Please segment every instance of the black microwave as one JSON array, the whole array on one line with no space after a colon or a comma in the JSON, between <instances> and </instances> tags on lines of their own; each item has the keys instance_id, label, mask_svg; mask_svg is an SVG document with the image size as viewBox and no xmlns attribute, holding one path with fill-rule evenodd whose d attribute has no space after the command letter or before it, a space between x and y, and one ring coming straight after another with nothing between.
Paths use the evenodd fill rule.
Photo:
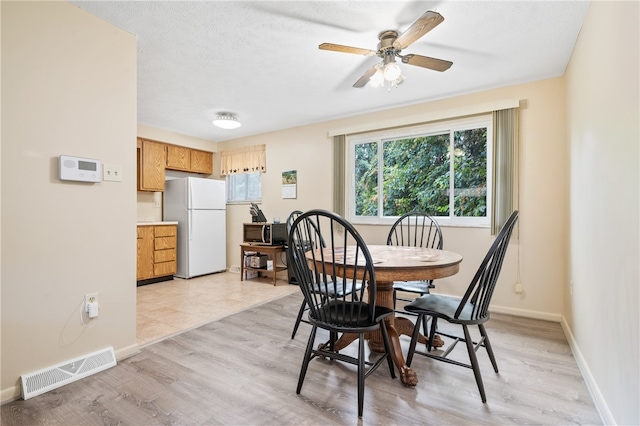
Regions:
<instances>
[{"instance_id":1,"label":"black microwave","mask_svg":"<svg viewBox=\"0 0 640 426\"><path fill-rule=\"evenodd\" d=\"M287 243L287 233L286 224L282 223L259 223L256 222L252 223L243 223L243 239L245 243L268 245L282 245Z\"/></svg>"}]
</instances>

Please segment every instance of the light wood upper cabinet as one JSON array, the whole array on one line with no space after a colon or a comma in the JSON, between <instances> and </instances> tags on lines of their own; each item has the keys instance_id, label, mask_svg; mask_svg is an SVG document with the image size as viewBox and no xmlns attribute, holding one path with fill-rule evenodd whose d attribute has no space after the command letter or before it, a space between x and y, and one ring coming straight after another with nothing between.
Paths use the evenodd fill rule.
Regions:
<instances>
[{"instance_id":1,"label":"light wood upper cabinet","mask_svg":"<svg viewBox=\"0 0 640 426\"><path fill-rule=\"evenodd\" d=\"M167 145L167 160L166 167L169 169L187 171L191 171L191 150L185 147L173 145Z\"/></svg>"},{"instance_id":2,"label":"light wood upper cabinet","mask_svg":"<svg viewBox=\"0 0 640 426\"><path fill-rule=\"evenodd\" d=\"M168 144L167 147L167 162L166 167L167 169L206 174L212 174L213 170L213 153L189 148L185 147Z\"/></svg>"},{"instance_id":3,"label":"light wood upper cabinet","mask_svg":"<svg viewBox=\"0 0 640 426\"><path fill-rule=\"evenodd\" d=\"M211 174L213 173L213 153L204 151L196 150L192 149L190 153L191 164L190 167L191 171L196 173Z\"/></svg>"},{"instance_id":4,"label":"light wood upper cabinet","mask_svg":"<svg viewBox=\"0 0 640 426\"><path fill-rule=\"evenodd\" d=\"M194 149L162 142L147 140L138 138L138 191L164 191L165 169L204 174L213 174L213 153L211 152Z\"/></svg>"},{"instance_id":5,"label":"light wood upper cabinet","mask_svg":"<svg viewBox=\"0 0 640 426\"><path fill-rule=\"evenodd\" d=\"M166 145L162 143L141 139L143 140L139 140L138 157L138 190L145 191L164 191L166 156Z\"/></svg>"}]
</instances>

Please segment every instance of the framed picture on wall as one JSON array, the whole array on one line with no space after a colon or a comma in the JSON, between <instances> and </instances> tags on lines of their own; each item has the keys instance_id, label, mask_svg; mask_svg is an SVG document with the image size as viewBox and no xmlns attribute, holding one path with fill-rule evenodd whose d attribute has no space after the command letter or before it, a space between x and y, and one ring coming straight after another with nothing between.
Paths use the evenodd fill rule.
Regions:
<instances>
[{"instance_id":1,"label":"framed picture on wall","mask_svg":"<svg viewBox=\"0 0 640 426\"><path fill-rule=\"evenodd\" d=\"M297 195L297 171L295 170L288 171L282 172L282 199L296 199Z\"/></svg>"}]
</instances>

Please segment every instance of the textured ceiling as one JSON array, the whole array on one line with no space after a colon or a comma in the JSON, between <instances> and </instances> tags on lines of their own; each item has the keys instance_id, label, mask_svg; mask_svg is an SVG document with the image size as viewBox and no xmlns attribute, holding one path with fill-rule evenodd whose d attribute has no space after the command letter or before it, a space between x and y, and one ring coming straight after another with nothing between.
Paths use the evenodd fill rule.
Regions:
<instances>
[{"instance_id":1,"label":"textured ceiling","mask_svg":"<svg viewBox=\"0 0 640 426\"><path fill-rule=\"evenodd\" d=\"M587 1L300 1L70 1L99 18L138 36L138 123L213 141L221 141L354 115L563 75L589 5ZM442 73L401 63L406 81L397 88L352 88L353 83L369 68L379 62L380 58L319 50L317 45L326 42L376 50L379 32L390 29L404 31L427 10L438 11L445 21L403 51L452 61L454 66ZM219 130L210 123L222 110L235 113L243 125L237 130Z\"/></svg>"}]
</instances>

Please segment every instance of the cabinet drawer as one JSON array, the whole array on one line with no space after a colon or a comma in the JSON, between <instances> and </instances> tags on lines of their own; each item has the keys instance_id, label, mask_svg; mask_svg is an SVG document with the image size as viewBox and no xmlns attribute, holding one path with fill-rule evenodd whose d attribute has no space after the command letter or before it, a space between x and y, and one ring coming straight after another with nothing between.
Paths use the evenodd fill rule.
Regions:
<instances>
[{"instance_id":1,"label":"cabinet drawer","mask_svg":"<svg viewBox=\"0 0 640 426\"><path fill-rule=\"evenodd\" d=\"M171 261L175 261L176 259L176 251L173 249L170 249L166 250L158 250L154 251L154 263L158 263Z\"/></svg>"},{"instance_id":2,"label":"cabinet drawer","mask_svg":"<svg viewBox=\"0 0 640 426\"><path fill-rule=\"evenodd\" d=\"M171 275L175 274L176 270L176 264L175 260L170 262L166 262L154 264L154 275L157 276L162 276Z\"/></svg>"},{"instance_id":3,"label":"cabinet drawer","mask_svg":"<svg viewBox=\"0 0 640 426\"><path fill-rule=\"evenodd\" d=\"M159 237L174 236L176 235L176 228L178 228L174 225L166 225L162 226L154 226L154 229L155 237Z\"/></svg>"},{"instance_id":4,"label":"cabinet drawer","mask_svg":"<svg viewBox=\"0 0 640 426\"><path fill-rule=\"evenodd\" d=\"M176 238L175 236L171 236L169 237L159 237L161 238L156 237L154 241L154 249L157 250L162 250L166 249L175 248L176 246Z\"/></svg>"}]
</instances>

